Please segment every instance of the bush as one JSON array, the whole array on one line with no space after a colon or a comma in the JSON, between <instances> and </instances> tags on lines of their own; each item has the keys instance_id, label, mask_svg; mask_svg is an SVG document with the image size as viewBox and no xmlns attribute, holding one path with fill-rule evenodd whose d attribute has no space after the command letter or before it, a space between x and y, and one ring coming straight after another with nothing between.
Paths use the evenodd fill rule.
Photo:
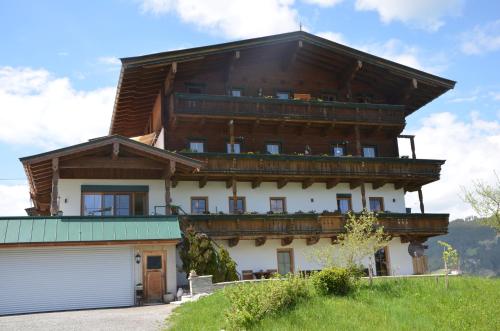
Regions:
<instances>
[{"instance_id":1,"label":"bush","mask_svg":"<svg viewBox=\"0 0 500 331\"><path fill-rule=\"evenodd\" d=\"M352 268L353 269L341 268L328 268L314 274L311 278L313 284L317 292L324 295L338 295L342 296L347 294L353 290L356 285L356 281L359 277L359 270Z\"/></svg>"},{"instance_id":2,"label":"bush","mask_svg":"<svg viewBox=\"0 0 500 331\"><path fill-rule=\"evenodd\" d=\"M265 316L275 314L278 312L293 306L299 301L309 296L309 292L306 279L296 275L290 275L283 279L274 279L252 283L245 283L224 289L224 293L230 302L230 308L225 314L229 329L239 330L247 328L259 321Z\"/></svg>"}]
</instances>

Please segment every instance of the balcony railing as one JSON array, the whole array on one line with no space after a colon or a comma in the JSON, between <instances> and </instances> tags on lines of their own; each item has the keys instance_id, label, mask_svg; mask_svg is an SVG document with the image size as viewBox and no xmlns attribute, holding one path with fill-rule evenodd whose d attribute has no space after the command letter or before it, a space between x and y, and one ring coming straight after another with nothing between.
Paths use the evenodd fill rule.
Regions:
<instances>
[{"instance_id":1,"label":"balcony railing","mask_svg":"<svg viewBox=\"0 0 500 331\"><path fill-rule=\"evenodd\" d=\"M444 161L438 160L398 158L376 158L320 156L289 155L252 154L200 153L181 153L188 156L206 162L197 176L222 177L220 176L246 177L278 178L302 178L311 178L317 181L323 181L337 179L341 181L362 180L367 182L394 183L398 182L408 187L412 190L433 181L439 180L441 167Z\"/></svg>"},{"instance_id":2,"label":"balcony railing","mask_svg":"<svg viewBox=\"0 0 500 331\"><path fill-rule=\"evenodd\" d=\"M232 117L267 119L277 119L317 121L332 121L340 123L366 123L384 125L401 125L405 123L404 105L396 105L340 102L314 101L287 100L257 97L238 97L219 95L192 94L176 93L174 97L174 112L177 114Z\"/></svg>"},{"instance_id":3,"label":"balcony railing","mask_svg":"<svg viewBox=\"0 0 500 331\"><path fill-rule=\"evenodd\" d=\"M238 215L234 214L224 215L187 215L183 217L185 223L194 227L196 231L204 233L214 238L225 239L236 238L256 238L260 237L277 238L292 236L306 238L311 236L326 237L334 237L344 231L346 219L345 215L333 215L311 214L246 214ZM389 234L399 236L419 236L428 237L447 233L449 218L449 214L416 214L382 213L378 215L378 224L384 227L384 231Z\"/></svg>"}]
</instances>

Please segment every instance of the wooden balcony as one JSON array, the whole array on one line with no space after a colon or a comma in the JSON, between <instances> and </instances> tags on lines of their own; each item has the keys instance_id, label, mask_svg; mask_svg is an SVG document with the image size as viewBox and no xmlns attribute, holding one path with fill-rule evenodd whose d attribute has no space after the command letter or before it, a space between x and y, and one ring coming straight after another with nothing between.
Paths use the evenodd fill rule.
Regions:
<instances>
[{"instance_id":1,"label":"wooden balcony","mask_svg":"<svg viewBox=\"0 0 500 331\"><path fill-rule=\"evenodd\" d=\"M304 189L316 182L326 183L326 188L332 188L340 182L349 182L352 189L363 183L372 183L375 189L389 183L395 184L396 188L403 188L408 191L414 191L428 183L439 180L441 167L444 161L438 160L399 158L374 158L352 157L316 156L294 155L245 154L206 153L181 153L187 156L204 161L204 165L198 173L176 178L180 180L200 180L200 186L208 180L223 180L252 181L254 189L263 181L276 181L280 189L289 182L301 182Z\"/></svg>"},{"instance_id":2,"label":"wooden balcony","mask_svg":"<svg viewBox=\"0 0 500 331\"><path fill-rule=\"evenodd\" d=\"M309 245L322 238L330 238L335 239L337 235L343 232L346 220L345 215L299 214L244 214L238 215L234 214L224 215L210 214L208 215L189 215L183 216L183 227L191 226L198 232L202 232L215 239L230 239L237 243L237 239L255 239L257 244L268 239L284 239L288 241L298 238L306 238ZM448 233L449 214L415 214L383 213L378 215L378 224L383 226L386 233L395 236L399 236L407 240L414 238L421 240L429 237Z\"/></svg>"},{"instance_id":3,"label":"wooden balcony","mask_svg":"<svg viewBox=\"0 0 500 331\"><path fill-rule=\"evenodd\" d=\"M220 117L233 119L278 120L316 122L334 122L338 124L353 124L382 125L402 127L405 123L405 113L404 106L396 105L338 102L286 100L258 97L234 97L230 96L175 93L172 97L173 110L170 116L190 116L214 118Z\"/></svg>"}]
</instances>

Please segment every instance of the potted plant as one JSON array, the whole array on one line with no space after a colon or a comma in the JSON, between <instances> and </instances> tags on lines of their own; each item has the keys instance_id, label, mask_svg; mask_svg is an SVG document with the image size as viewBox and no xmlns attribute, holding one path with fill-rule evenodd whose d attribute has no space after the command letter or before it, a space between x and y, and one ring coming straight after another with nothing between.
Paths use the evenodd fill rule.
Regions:
<instances>
[{"instance_id":1,"label":"potted plant","mask_svg":"<svg viewBox=\"0 0 500 331\"><path fill-rule=\"evenodd\" d=\"M164 303L169 303L173 301L174 301L175 298L173 293L169 292L167 292L167 293L163 295L163 299Z\"/></svg>"}]
</instances>

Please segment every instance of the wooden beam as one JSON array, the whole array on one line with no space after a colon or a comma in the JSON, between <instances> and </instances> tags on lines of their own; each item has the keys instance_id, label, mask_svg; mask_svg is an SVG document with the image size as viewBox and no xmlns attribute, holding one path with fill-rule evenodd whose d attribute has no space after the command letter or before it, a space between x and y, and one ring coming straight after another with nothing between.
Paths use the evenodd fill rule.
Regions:
<instances>
[{"instance_id":1,"label":"wooden beam","mask_svg":"<svg viewBox=\"0 0 500 331\"><path fill-rule=\"evenodd\" d=\"M423 198L422 188L419 188L418 191L419 202L420 206L420 210L423 215L425 211L424 205Z\"/></svg>"},{"instance_id":2,"label":"wooden beam","mask_svg":"<svg viewBox=\"0 0 500 331\"><path fill-rule=\"evenodd\" d=\"M331 189L338 185L340 181L339 179L331 179L326 182L326 189Z\"/></svg>"},{"instance_id":3,"label":"wooden beam","mask_svg":"<svg viewBox=\"0 0 500 331\"><path fill-rule=\"evenodd\" d=\"M289 236L289 237L282 238L281 241L281 246L287 246L291 244L293 242L294 238L293 236Z\"/></svg>"},{"instance_id":4,"label":"wooden beam","mask_svg":"<svg viewBox=\"0 0 500 331\"><path fill-rule=\"evenodd\" d=\"M54 158L53 160L52 158L52 185L51 198L50 211L51 215L57 215L59 211L58 200L58 191L59 169L59 160L58 158Z\"/></svg>"},{"instance_id":5,"label":"wooden beam","mask_svg":"<svg viewBox=\"0 0 500 331\"><path fill-rule=\"evenodd\" d=\"M229 247L233 247L237 245L238 244L240 239L239 237L234 237L236 238L232 238L228 239L228 245Z\"/></svg>"},{"instance_id":6,"label":"wooden beam","mask_svg":"<svg viewBox=\"0 0 500 331\"><path fill-rule=\"evenodd\" d=\"M295 62L297 58L297 54L303 46L303 42L300 40L295 44L294 44L290 47L285 48L285 53L282 57L281 70L283 71L287 71Z\"/></svg>"},{"instance_id":7,"label":"wooden beam","mask_svg":"<svg viewBox=\"0 0 500 331\"><path fill-rule=\"evenodd\" d=\"M310 187L314 182L314 179L310 178L308 179L307 179L303 181L302 182L302 189L306 189Z\"/></svg>"},{"instance_id":8,"label":"wooden beam","mask_svg":"<svg viewBox=\"0 0 500 331\"><path fill-rule=\"evenodd\" d=\"M166 169L165 170L165 176L164 180L165 186L165 214L170 216L172 212L171 208L171 204L172 200L171 198L172 176L174 175L176 166L174 161L170 161L170 163Z\"/></svg>"},{"instance_id":9,"label":"wooden beam","mask_svg":"<svg viewBox=\"0 0 500 331\"><path fill-rule=\"evenodd\" d=\"M411 78L413 79L410 79L407 86L403 88L402 92L401 90L401 95L397 102L400 104L405 104L410 98L414 90L416 90L418 87L418 82L415 78Z\"/></svg>"},{"instance_id":10,"label":"wooden beam","mask_svg":"<svg viewBox=\"0 0 500 331\"><path fill-rule=\"evenodd\" d=\"M313 236L306 238L306 243L308 246L313 245L319 242L320 237L318 236Z\"/></svg>"},{"instance_id":11,"label":"wooden beam","mask_svg":"<svg viewBox=\"0 0 500 331\"><path fill-rule=\"evenodd\" d=\"M387 183L383 181L379 181L377 182L372 182L372 188L375 190L382 187Z\"/></svg>"},{"instance_id":12,"label":"wooden beam","mask_svg":"<svg viewBox=\"0 0 500 331\"><path fill-rule=\"evenodd\" d=\"M166 76L164 84L164 95L167 96L172 93L174 86L175 77L177 72L177 62L172 62L169 71Z\"/></svg>"},{"instance_id":13,"label":"wooden beam","mask_svg":"<svg viewBox=\"0 0 500 331\"><path fill-rule=\"evenodd\" d=\"M352 81L355 77L358 72L362 69L363 63L361 60L356 60L349 66L347 66L345 70L338 76L339 84L339 90L345 89L346 87L349 91L350 89L350 85Z\"/></svg>"},{"instance_id":14,"label":"wooden beam","mask_svg":"<svg viewBox=\"0 0 500 331\"><path fill-rule=\"evenodd\" d=\"M234 146L235 142L234 131L234 120L230 120L228 124L229 126L229 137L230 147L230 151L233 155L235 153Z\"/></svg>"},{"instance_id":15,"label":"wooden beam","mask_svg":"<svg viewBox=\"0 0 500 331\"><path fill-rule=\"evenodd\" d=\"M178 179L176 177L172 177L171 182L171 186L172 188L176 188L178 184Z\"/></svg>"},{"instance_id":16,"label":"wooden beam","mask_svg":"<svg viewBox=\"0 0 500 331\"><path fill-rule=\"evenodd\" d=\"M240 51L236 51L232 54L231 54L228 60L228 64L224 73L224 83L227 85L230 79L232 73L234 69L234 65L236 60L240 59Z\"/></svg>"},{"instance_id":17,"label":"wooden beam","mask_svg":"<svg viewBox=\"0 0 500 331\"><path fill-rule=\"evenodd\" d=\"M266 237L259 237L255 239L255 246L257 247L261 246L265 244L267 239Z\"/></svg>"},{"instance_id":18,"label":"wooden beam","mask_svg":"<svg viewBox=\"0 0 500 331\"><path fill-rule=\"evenodd\" d=\"M113 142L112 161L113 160L117 160L119 156L120 146L119 142Z\"/></svg>"},{"instance_id":19,"label":"wooden beam","mask_svg":"<svg viewBox=\"0 0 500 331\"><path fill-rule=\"evenodd\" d=\"M237 183L235 178L233 177L232 189L233 203L233 212L236 213L238 212L237 199Z\"/></svg>"},{"instance_id":20,"label":"wooden beam","mask_svg":"<svg viewBox=\"0 0 500 331\"><path fill-rule=\"evenodd\" d=\"M206 176L202 177L199 181L199 188L202 188L206 186L208 179L208 178L209 177Z\"/></svg>"},{"instance_id":21,"label":"wooden beam","mask_svg":"<svg viewBox=\"0 0 500 331\"><path fill-rule=\"evenodd\" d=\"M362 203L362 207L363 209L367 209L366 198L366 193L365 184L363 183L361 183L361 193Z\"/></svg>"},{"instance_id":22,"label":"wooden beam","mask_svg":"<svg viewBox=\"0 0 500 331\"><path fill-rule=\"evenodd\" d=\"M289 179L281 179L277 181L277 188L280 189L282 188L287 184L288 180Z\"/></svg>"},{"instance_id":23,"label":"wooden beam","mask_svg":"<svg viewBox=\"0 0 500 331\"><path fill-rule=\"evenodd\" d=\"M252 189L254 189L260 186L262 182L262 178L258 177L260 178L258 178L254 180L253 180L251 185Z\"/></svg>"},{"instance_id":24,"label":"wooden beam","mask_svg":"<svg viewBox=\"0 0 500 331\"><path fill-rule=\"evenodd\" d=\"M355 125L354 127L355 139L356 156L362 156L361 144L360 135L360 130L359 125Z\"/></svg>"},{"instance_id":25,"label":"wooden beam","mask_svg":"<svg viewBox=\"0 0 500 331\"><path fill-rule=\"evenodd\" d=\"M111 160L107 157L83 157L74 159L60 161L59 168L64 169L133 169L161 170L165 168L165 164L149 159L138 157L122 157L118 159Z\"/></svg>"},{"instance_id":26,"label":"wooden beam","mask_svg":"<svg viewBox=\"0 0 500 331\"><path fill-rule=\"evenodd\" d=\"M349 186L351 190L352 190L360 186L361 186L362 182L363 181L358 180L354 180L350 182Z\"/></svg>"},{"instance_id":27,"label":"wooden beam","mask_svg":"<svg viewBox=\"0 0 500 331\"><path fill-rule=\"evenodd\" d=\"M400 182L396 182L394 183L394 187L397 191L398 190L405 187L407 184L407 182L402 181Z\"/></svg>"},{"instance_id":28,"label":"wooden beam","mask_svg":"<svg viewBox=\"0 0 500 331\"><path fill-rule=\"evenodd\" d=\"M229 178L231 179L227 179L226 182L226 189L232 188L233 184L233 178Z\"/></svg>"}]
</instances>

